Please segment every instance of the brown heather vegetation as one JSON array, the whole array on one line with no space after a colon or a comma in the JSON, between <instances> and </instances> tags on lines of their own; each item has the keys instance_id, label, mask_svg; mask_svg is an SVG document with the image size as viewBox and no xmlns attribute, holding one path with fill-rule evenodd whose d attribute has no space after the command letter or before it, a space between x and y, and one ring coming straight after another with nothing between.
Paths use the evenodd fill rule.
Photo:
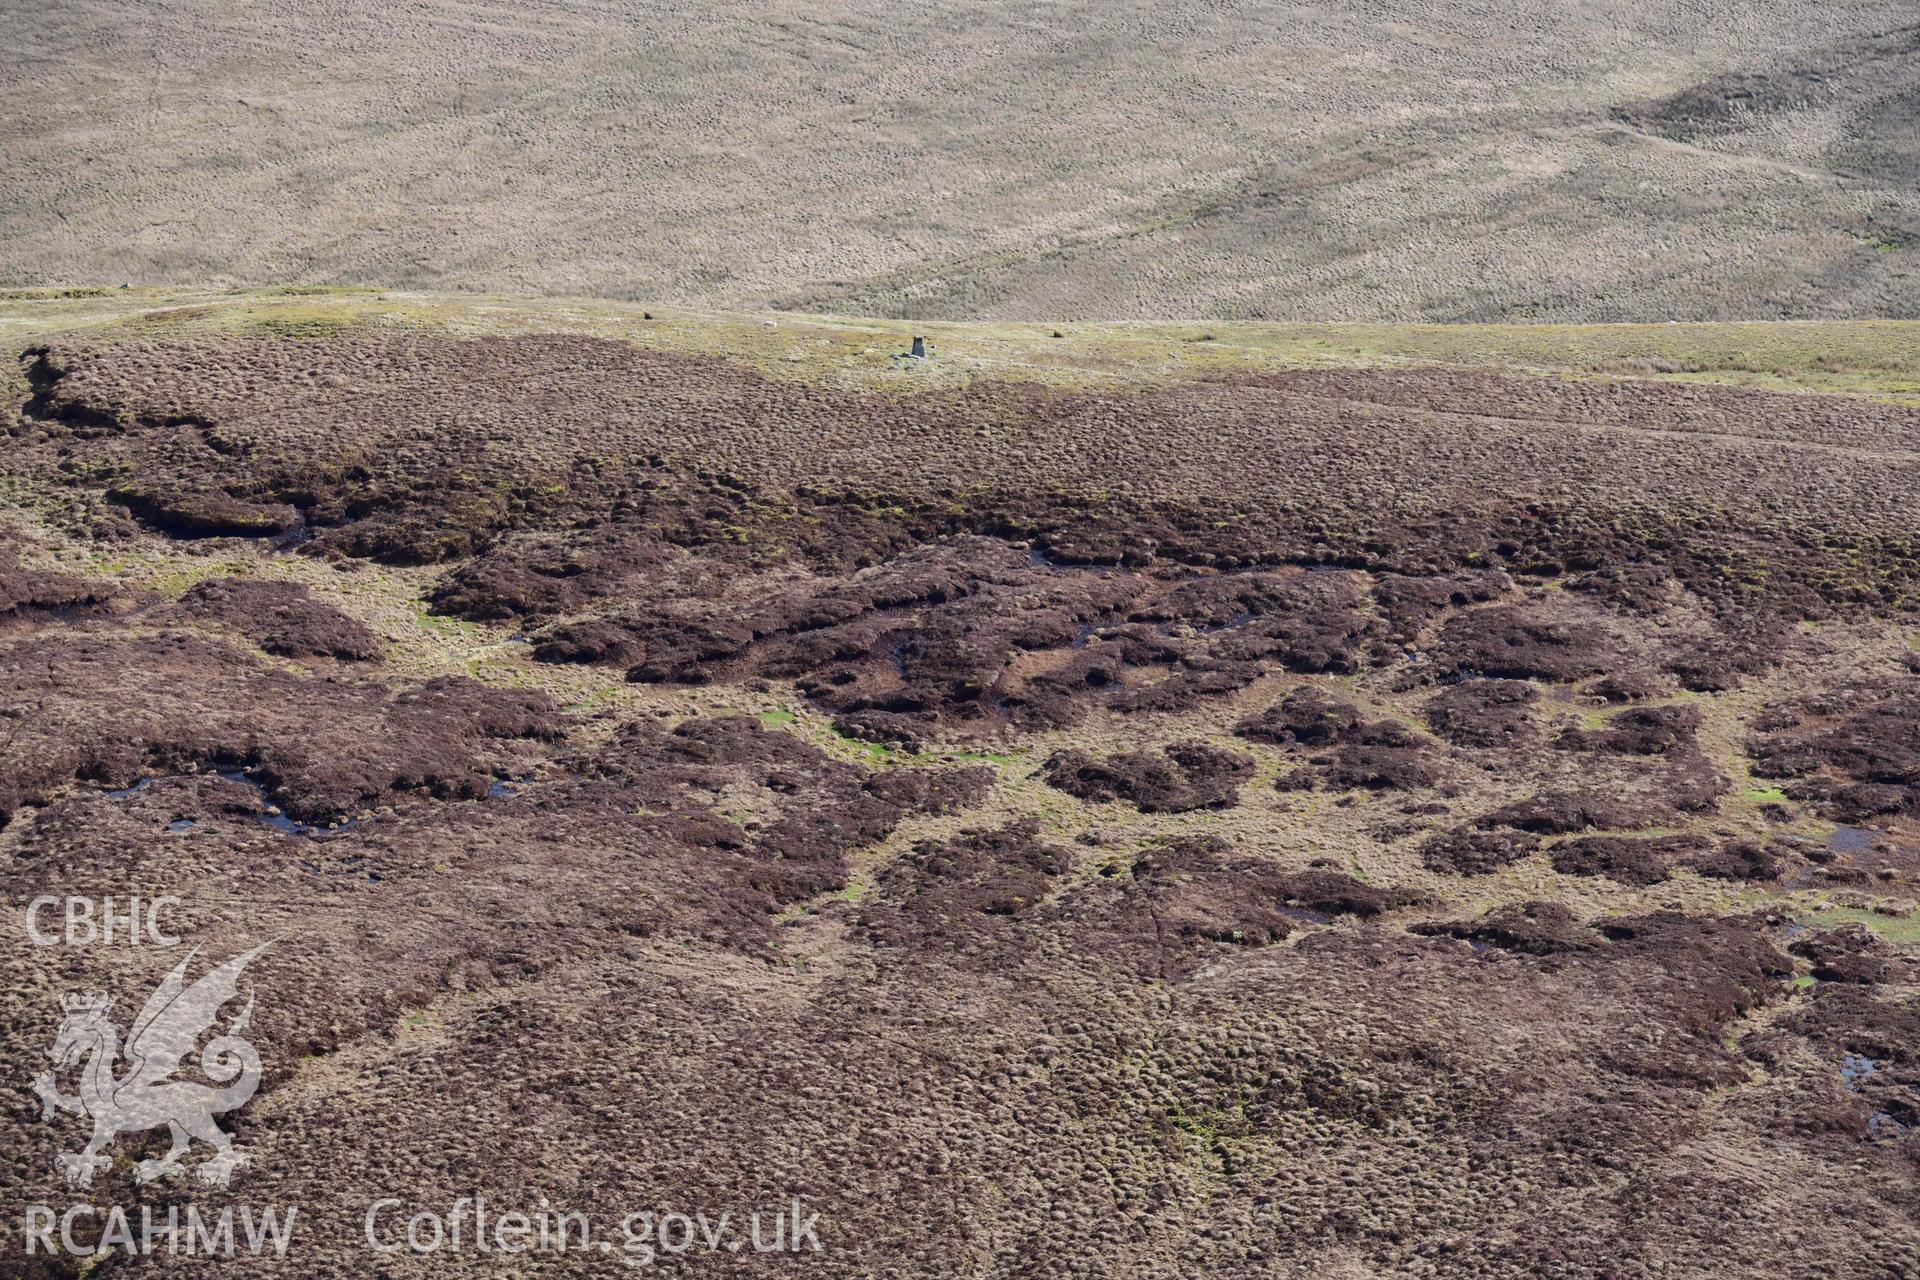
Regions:
<instances>
[{"instance_id":1,"label":"brown heather vegetation","mask_svg":"<svg viewBox=\"0 0 1920 1280\"><path fill-rule=\"evenodd\" d=\"M12 904L42 893L178 893L181 930L221 956L279 936L253 972L267 1084L235 1122L251 1163L220 1200L303 1205L302 1276L368 1275L360 1216L374 1194L583 1208L750 1207L801 1194L821 1216L821 1256L698 1258L712 1273L859 1276L1913 1276L1920 1267L1920 1005L1912 900L1920 893L1919 410L1851 398L1439 369L1244 371L1116 389L1001 381L862 392L579 335L462 338L394 327L312 340L134 330L36 336L6 404L0 610L0 875ZM75 985L136 993L174 961L154 951L30 949L10 930L5 1058L37 1056ZM11 1111L0 1191L10 1205L62 1195L50 1162L74 1134ZM488 1257L440 1254L431 1275L498 1275ZM540 1274L602 1275L605 1258L566 1256ZM211 1277L222 1264L174 1257L144 1268Z\"/></svg>"}]
</instances>

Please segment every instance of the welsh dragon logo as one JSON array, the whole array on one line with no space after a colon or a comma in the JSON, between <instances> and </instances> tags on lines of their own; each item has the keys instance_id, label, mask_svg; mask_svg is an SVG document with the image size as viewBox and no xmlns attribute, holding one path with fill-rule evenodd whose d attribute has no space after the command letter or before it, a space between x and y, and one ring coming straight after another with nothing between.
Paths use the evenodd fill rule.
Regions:
<instances>
[{"instance_id":1,"label":"welsh dragon logo","mask_svg":"<svg viewBox=\"0 0 1920 1280\"><path fill-rule=\"evenodd\" d=\"M118 1135L168 1126L172 1146L166 1155L138 1162L134 1178L142 1184L184 1172L182 1161L196 1139L214 1150L194 1171L201 1183L224 1187L245 1158L214 1118L243 1106L254 1095L262 1075L256 1048L239 1034L250 1025L253 1000L203 1049L198 1065L215 1086L174 1078L183 1058L216 1021L222 1007L236 996L238 980L247 965L270 943L229 959L187 987L184 976L197 948L172 970L147 1000L123 1041L109 1017L110 1000L101 994L74 994L63 997L64 1020L50 1054L56 1072L42 1074L32 1084L48 1120L61 1111L90 1116L95 1128L84 1150L57 1155L55 1165L71 1186L88 1187L95 1172L112 1164L107 1151ZM78 1096L60 1093L55 1074L79 1067ZM115 1074L115 1063L124 1056L125 1074Z\"/></svg>"}]
</instances>

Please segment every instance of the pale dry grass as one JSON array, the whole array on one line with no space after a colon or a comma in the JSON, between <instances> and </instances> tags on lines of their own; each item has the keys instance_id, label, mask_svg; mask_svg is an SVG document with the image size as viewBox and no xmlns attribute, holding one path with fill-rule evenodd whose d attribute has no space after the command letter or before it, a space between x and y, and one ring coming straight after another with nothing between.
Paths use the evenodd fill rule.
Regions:
<instances>
[{"instance_id":1,"label":"pale dry grass","mask_svg":"<svg viewBox=\"0 0 1920 1280\"><path fill-rule=\"evenodd\" d=\"M1704 382L1861 395L1920 405L1920 326L1903 320L1610 325L1423 325L1117 322L1060 326L1011 322L919 322L835 316L728 312L579 298L538 299L400 291L278 288L244 291L145 288L77 293L24 289L0 296L0 344L17 350L66 332L136 338L248 333L312 340L359 329L414 328L466 337L556 332L612 338L657 351L720 356L770 375L851 390L913 392L986 380L1028 381L1069 388L1140 386L1201 377L1305 368L1461 367L1552 375ZM922 362L899 359L915 334L928 337L930 357Z\"/></svg>"},{"instance_id":2,"label":"pale dry grass","mask_svg":"<svg viewBox=\"0 0 1920 1280\"><path fill-rule=\"evenodd\" d=\"M1896 0L1716 7L1709 18L1688 3L1262 4L861 5L554 3L524 6L441 0L398 6L363 0L293 9L61 0L15 17L0 81L0 283L356 283L625 297L707 306L995 319L1163 318L1582 321L1916 315L1920 208L1908 160L1914 59L1898 45L1912 8ZM1664 102L1687 90L1741 113L1703 123Z\"/></svg>"}]
</instances>

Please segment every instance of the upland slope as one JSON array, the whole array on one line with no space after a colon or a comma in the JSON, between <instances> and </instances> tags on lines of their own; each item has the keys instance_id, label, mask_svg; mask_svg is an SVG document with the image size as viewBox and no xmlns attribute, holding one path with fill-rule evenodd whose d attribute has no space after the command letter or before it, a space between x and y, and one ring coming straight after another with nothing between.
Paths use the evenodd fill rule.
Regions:
<instances>
[{"instance_id":1,"label":"upland slope","mask_svg":"<svg viewBox=\"0 0 1920 1280\"><path fill-rule=\"evenodd\" d=\"M0 284L349 283L610 296L687 304L959 319L1639 320L1920 315L1920 144L1916 137L1920 26L1901 0L1602 3L1061 4L645 5L586 0L507 5L455 0L298 6L59 0L10 17L0 91Z\"/></svg>"}]
</instances>

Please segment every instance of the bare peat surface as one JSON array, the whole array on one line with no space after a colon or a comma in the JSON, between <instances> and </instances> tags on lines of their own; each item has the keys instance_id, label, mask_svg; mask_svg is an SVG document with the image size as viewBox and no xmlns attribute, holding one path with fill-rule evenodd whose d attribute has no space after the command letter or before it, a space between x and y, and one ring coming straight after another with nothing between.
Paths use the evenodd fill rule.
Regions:
<instances>
[{"instance_id":1,"label":"bare peat surface","mask_svg":"<svg viewBox=\"0 0 1920 1280\"><path fill-rule=\"evenodd\" d=\"M1920 927L1920 412L1838 397L1433 371L1298 372L1099 394L1002 383L916 395L855 394L581 337L454 339L399 332L324 340L61 340L23 353L0 444L0 858L9 985L0 1054L20 1091L1 1115L0 1199L16 1223L27 1205L299 1206L298 1240L280 1264L163 1253L90 1262L7 1251L7 1276L495 1276L522 1273L499 1251L375 1252L366 1235L403 1244L407 1217L482 1195L496 1212L579 1211L611 1245L529 1258L528 1276L624 1274L627 1213L749 1216L803 1201L821 1248L657 1250L658 1268L736 1276L1913 1276L1920 1273ZM164 1174L165 1126L121 1133L84 1186L68 1184L84 1122L47 1123L31 1089L80 989L110 993L116 1035L193 945L196 970L271 941L246 971L260 1092L220 1118L244 1159L224 1186ZM177 897L163 923L183 945L35 945L22 924L34 898ZM1718 126L1679 99L1647 118L1676 137Z\"/></svg>"}]
</instances>

